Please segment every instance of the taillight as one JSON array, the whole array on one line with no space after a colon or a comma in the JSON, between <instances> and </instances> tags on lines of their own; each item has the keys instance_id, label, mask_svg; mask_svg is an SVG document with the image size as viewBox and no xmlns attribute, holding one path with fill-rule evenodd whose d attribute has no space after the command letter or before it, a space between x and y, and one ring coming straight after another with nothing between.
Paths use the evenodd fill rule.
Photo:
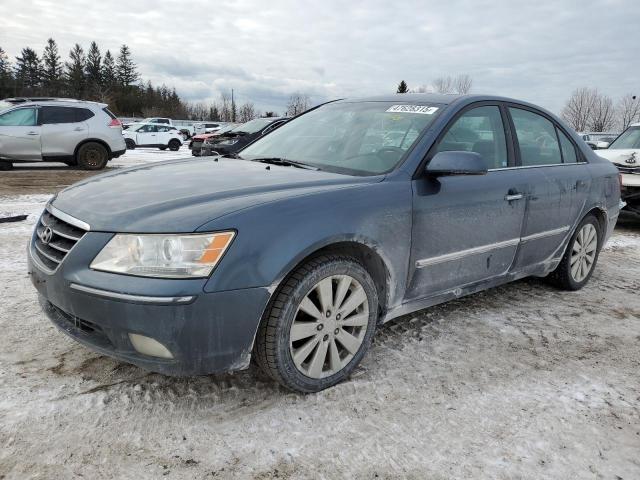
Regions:
<instances>
[{"instance_id":1,"label":"taillight","mask_svg":"<svg viewBox=\"0 0 640 480\"><path fill-rule=\"evenodd\" d=\"M112 119L111 120L110 122L107 127L114 128L122 127L122 122L116 118Z\"/></svg>"}]
</instances>

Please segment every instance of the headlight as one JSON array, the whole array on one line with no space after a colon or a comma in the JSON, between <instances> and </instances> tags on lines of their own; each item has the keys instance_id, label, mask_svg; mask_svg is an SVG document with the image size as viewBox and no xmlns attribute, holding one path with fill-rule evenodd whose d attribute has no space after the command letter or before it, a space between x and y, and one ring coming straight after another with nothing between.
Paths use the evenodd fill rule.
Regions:
<instances>
[{"instance_id":1,"label":"headlight","mask_svg":"<svg viewBox=\"0 0 640 480\"><path fill-rule=\"evenodd\" d=\"M217 233L168 235L156 234L143 235L129 234L116 234L96 257L90 265L90 269L126 274L142 276L168 278L184 278L207 277L222 257L235 236L234 231Z\"/></svg>"}]
</instances>

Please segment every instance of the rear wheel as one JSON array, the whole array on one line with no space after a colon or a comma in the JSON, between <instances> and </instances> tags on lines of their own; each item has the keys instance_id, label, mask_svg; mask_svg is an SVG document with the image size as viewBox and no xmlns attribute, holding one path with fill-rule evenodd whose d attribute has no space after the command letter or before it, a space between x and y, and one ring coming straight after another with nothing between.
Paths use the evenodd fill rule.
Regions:
<instances>
[{"instance_id":1,"label":"rear wheel","mask_svg":"<svg viewBox=\"0 0 640 480\"><path fill-rule=\"evenodd\" d=\"M134 140L128 138L126 139L125 140L126 148L132 150L136 148L136 144L135 144Z\"/></svg>"},{"instance_id":2,"label":"rear wheel","mask_svg":"<svg viewBox=\"0 0 640 480\"><path fill-rule=\"evenodd\" d=\"M76 160L79 167L86 170L99 170L105 167L109 159L107 149L102 145L96 142L89 142L82 145L77 152Z\"/></svg>"},{"instance_id":3,"label":"rear wheel","mask_svg":"<svg viewBox=\"0 0 640 480\"><path fill-rule=\"evenodd\" d=\"M593 273L599 254L600 248L602 243L600 226L596 217L590 214L583 219L574 233L569 243L566 251L558 267L548 277L551 282L558 287L567 290L579 290L587 283Z\"/></svg>"},{"instance_id":4,"label":"rear wheel","mask_svg":"<svg viewBox=\"0 0 640 480\"><path fill-rule=\"evenodd\" d=\"M378 300L375 285L366 269L353 258L341 255L325 255L311 260L292 273L276 295L260 327L256 338L255 355L257 362L264 371L284 386L300 392L315 392L332 386L347 378L364 356L371 343L376 328Z\"/></svg>"},{"instance_id":5,"label":"rear wheel","mask_svg":"<svg viewBox=\"0 0 640 480\"><path fill-rule=\"evenodd\" d=\"M174 139L172 139L171 141L170 139L168 146L171 151L178 151L181 145L179 141Z\"/></svg>"}]
</instances>

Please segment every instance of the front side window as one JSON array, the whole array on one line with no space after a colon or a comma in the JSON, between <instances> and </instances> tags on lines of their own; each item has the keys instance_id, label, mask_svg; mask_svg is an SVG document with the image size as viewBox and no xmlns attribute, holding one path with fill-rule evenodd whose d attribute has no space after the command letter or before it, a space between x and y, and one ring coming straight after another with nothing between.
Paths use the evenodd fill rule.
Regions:
<instances>
[{"instance_id":1,"label":"front side window","mask_svg":"<svg viewBox=\"0 0 640 480\"><path fill-rule=\"evenodd\" d=\"M0 126L36 126L36 108L20 108L22 109L13 110L6 113L0 115Z\"/></svg>"},{"instance_id":2,"label":"front side window","mask_svg":"<svg viewBox=\"0 0 640 480\"><path fill-rule=\"evenodd\" d=\"M507 167L508 162L506 138L499 106L483 106L469 110L459 117L449 128L436 147L436 152L449 151L465 151L479 153L486 162L489 169L502 168Z\"/></svg>"},{"instance_id":3,"label":"front side window","mask_svg":"<svg viewBox=\"0 0 640 480\"><path fill-rule=\"evenodd\" d=\"M519 145L521 161L522 166L532 166L562 164L562 157L555 126L551 121L540 115L529 111L517 108L509 108L510 113L515 127L517 140Z\"/></svg>"},{"instance_id":4,"label":"front side window","mask_svg":"<svg viewBox=\"0 0 640 480\"><path fill-rule=\"evenodd\" d=\"M396 102L339 102L326 104L285 123L240 152L241 157L249 160L268 157L301 162L324 170L352 175L373 175L387 172L396 167L420 135L440 112L441 106L428 104L400 104ZM242 130L252 122L271 122L273 119L256 119L231 131Z\"/></svg>"},{"instance_id":5,"label":"front side window","mask_svg":"<svg viewBox=\"0 0 640 480\"><path fill-rule=\"evenodd\" d=\"M73 123L77 122L76 115L77 109L69 107L43 106L45 107L41 107L41 124L58 124Z\"/></svg>"},{"instance_id":6,"label":"front side window","mask_svg":"<svg viewBox=\"0 0 640 480\"><path fill-rule=\"evenodd\" d=\"M640 149L640 126L634 126L626 129L609 147L609 149Z\"/></svg>"}]
</instances>

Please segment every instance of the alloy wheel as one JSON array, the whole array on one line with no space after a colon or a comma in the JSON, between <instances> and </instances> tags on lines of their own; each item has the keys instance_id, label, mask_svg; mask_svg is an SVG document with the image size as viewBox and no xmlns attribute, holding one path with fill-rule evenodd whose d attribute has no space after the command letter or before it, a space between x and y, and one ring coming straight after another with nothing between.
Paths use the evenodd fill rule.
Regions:
<instances>
[{"instance_id":1,"label":"alloy wheel","mask_svg":"<svg viewBox=\"0 0 640 480\"><path fill-rule=\"evenodd\" d=\"M338 372L348 365L363 343L369 322L369 302L365 290L357 280L348 275L333 275L320 280L306 295L300 303L290 329L289 339L291 356L296 367L303 375L316 379L328 377Z\"/></svg>"},{"instance_id":2,"label":"alloy wheel","mask_svg":"<svg viewBox=\"0 0 640 480\"><path fill-rule=\"evenodd\" d=\"M590 223L586 223L579 231L574 241L570 262L571 275L574 280L579 283L583 281L588 275L593 267L597 251L598 240L596 228Z\"/></svg>"}]
</instances>

